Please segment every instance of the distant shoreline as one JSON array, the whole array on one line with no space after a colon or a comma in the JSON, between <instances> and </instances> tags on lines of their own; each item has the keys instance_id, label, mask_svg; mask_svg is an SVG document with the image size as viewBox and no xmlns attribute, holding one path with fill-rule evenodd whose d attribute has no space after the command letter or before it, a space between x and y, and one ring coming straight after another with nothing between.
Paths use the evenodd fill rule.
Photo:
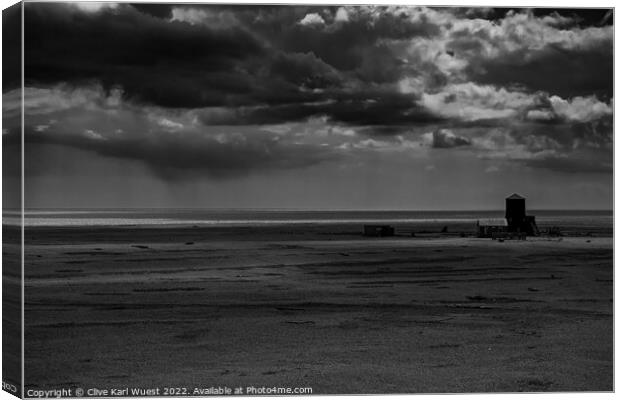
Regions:
<instances>
[{"instance_id":1,"label":"distant shoreline","mask_svg":"<svg viewBox=\"0 0 620 400\"><path fill-rule=\"evenodd\" d=\"M312 212L319 213L340 212L344 213L387 212L447 213L505 213L504 208L492 209L387 209L361 209L327 208L323 209L319 208L207 208L193 208L175 207L171 208L161 207L125 208L112 208L102 207L90 208L82 207L60 208L52 207L48 208L32 207L27 207L23 210L27 213L52 212L64 213L73 212L123 212L130 211L153 212L178 211L185 212L292 212ZM614 209L560 208L533 208L528 210L532 213L555 213L566 212L605 213L614 214ZM17 208L3 207L3 213L20 213L22 208Z\"/></svg>"}]
</instances>

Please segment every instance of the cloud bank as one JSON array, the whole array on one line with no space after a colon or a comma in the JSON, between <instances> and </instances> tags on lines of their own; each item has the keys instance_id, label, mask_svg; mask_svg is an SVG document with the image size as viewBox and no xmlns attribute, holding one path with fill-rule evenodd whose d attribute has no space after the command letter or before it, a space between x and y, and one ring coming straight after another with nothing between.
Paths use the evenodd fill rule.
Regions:
<instances>
[{"instance_id":1,"label":"cloud bank","mask_svg":"<svg viewBox=\"0 0 620 400\"><path fill-rule=\"evenodd\" d=\"M165 180L185 175L227 178L268 170L295 169L359 157L374 151L432 155L436 152L468 154L472 160L494 160L561 173L612 173L613 22L607 11L443 8L347 6L340 7L108 4L29 3L25 5L25 46L28 54L25 66L27 143L54 144L91 151L104 156L140 160ZM16 134L9 121L17 114L18 92L11 87L4 93L5 135Z\"/></svg>"}]
</instances>

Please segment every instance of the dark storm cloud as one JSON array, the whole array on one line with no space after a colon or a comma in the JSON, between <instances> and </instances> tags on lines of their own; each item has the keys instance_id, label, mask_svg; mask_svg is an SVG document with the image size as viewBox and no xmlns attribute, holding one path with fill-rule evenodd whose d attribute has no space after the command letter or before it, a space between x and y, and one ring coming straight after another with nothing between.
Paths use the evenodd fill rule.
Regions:
<instances>
[{"instance_id":1,"label":"dark storm cloud","mask_svg":"<svg viewBox=\"0 0 620 400\"><path fill-rule=\"evenodd\" d=\"M404 134L411 130L411 125L405 125L396 124L392 125L380 125L365 127L358 128L357 132L366 136L394 136ZM431 126L433 124L428 124Z\"/></svg>"},{"instance_id":2,"label":"dark storm cloud","mask_svg":"<svg viewBox=\"0 0 620 400\"><path fill-rule=\"evenodd\" d=\"M311 143L313 131L298 132L300 144L244 132L241 139L228 130L222 138L196 134L178 136L159 134L147 116L164 123L181 125L185 129L238 128L297 123L311 125L310 120L321 119L324 124L351 129L349 148L354 149L359 136L397 136L413 132L432 132L432 147L444 155L455 147L479 156L510 154L511 159L539 168L568 171L573 158L578 169L599 151L602 160L609 155L613 71L612 18L607 9L594 12L462 8L434 8L349 6L341 7L124 4L86 10L67 4L27 3L26 8L26 86L41 89L31 104L42 104L35 99L41 95L51 102L48 120L80 120L85 128L63 136L61 131L32 132L32 139L92 150L103 155L141 160L164 176L172 171L199 171L216 176L232 176L252 170L310 166L333 158L342 142ZM88 100L112 116L87 121L87 106L56 110L86 87L100 86L93 95L106 100L114 93L121 93L123 106L118 109ZM98 139L86 136L82 132L115 122L113 114L130 109L138 116L131 126L144 133L114 137L111 130ZM492 130L500 126L508 129L503 145L492 141L486 148L463 131ZM187 118L180 122L171 117L184 113ZM42 119L40 129L50 124Z\"/></svg>"},{"instance_id":3,"label":"dark storm cloud","mask_svg":"<svg viewBox=\"0 0 620 400\"><path fill-rule=\"evenodd\" d=\"M539 18L551 17L556 18L558 16L567 21L566 25L573 26L587 27L592 26L608 26L613 25L613 11L609 9L599 8L583 8L579 9L544 7L529 8L499 7L489 7L491 8L479 7L468 8L460 7L445 10L452 12L455 16L470 18L480 18L497 21L505 17L510 13L527 11Z\"/></svg>"},{"instance_id":4,"label":"dark storm cloud","mask_svg":"<svg viewBox=\"0 0 620 400\"><path fill-rule=\"evenodd\" d=\"M277 138L240 135L223 141L208 135L186 135L182 141L178 136L152 132L148 135L122 135L115 138L99 137L92 131L85 135L76 133L61 133L50 131L40 132L28 127L26 134L26 146L34 144L50 144L66 146L89 151L108 157L141 161L159 176L168 179L188 178L203 175L218 178L228 178L267 170L303 168L338 157L332 150L310 145L298 145L291 143L281 143Z\"/></svg>"},{"instance_id":5,"label":"dark storm cloud","mask_svg":"<svg viewBox=\"0 0 620 400\"><path fill-rule=\"evenodd\" d=\"M148 4L134 3L130 5L135 8L139 11L146 14L159 18L168 19L172 17L172 13L173 5L169 4L156 3L154 4Z\"/></svg>"},{"instance_id":6,"label":"dark storm cloud","mask_svg":"<svg viewBox=\"0 0 620 400\"><path fill-rule=\"evenodd\" d=\"M565 16L552 12L537 17L532 10L517 12L510 10L501 21L497 21L493 24L468 23L450 32L447 46L452 54L468 59L468 65L464 72L470 80L483 84L491 84L504 87L517 86L533 91L544 91L550 94L568 97L590 95L594 94L606 99L611 98L613 84L613 28L607 25L603 26L580 25L581 18L575 12ZM599 15L604 15L607 10L599 10Z\"/></svg>"},{"instance_id":7,"label":"dark storm cloud","mask_svg":"<svg viewBox=\"0 0 620 400\"><path fill-rule=\"evenodd\" d=\"M88 13L56 4L28 4L26 21L31 27L26 36L26 45L29 50L26 62L27 86L70 81L74 86L99 81L106 89L122 87L125 98L136 102L169 107L252 107L254 111L240 113L241 119L229 123L270 123L304 119L321 113L335 120L353 124L425 123L434 117L416 107L414 96L403 96L390 87L382 88L372 82L393 82L400 77L403 63L386 47L375 43L380 38L408 38L413 36L434 34L437 28L424 19L414 24L399 16L381 15L370 25L370 13L351 17L351 21L326 30L299 24L307 9L294 7L237 8L201 7L186 10L174 17L199 20L217 16L228 23L213 30L208 24L169 21L161 18L165 13L157 8L128 6ZM331 100L338 102L332 106L315 104ZM251 17L254 22L251 34L248 27ZM307 10L325 12L319 8Z\"/></svg>"},{"instance_id":8,"label":"dark storm cloud","mask_svg":"<svg viewBox=\"0 0 620 400\"><path fill-rule=\"evenodd\" d=\"M269 69L269 75L277 77L281 77L286 81L306 89L322 89L340 86L342 79L338 70L330 66L319 58L313 52L305 53L286 53L280 52L274 57Z\"/></svg>"},{"instance_id":9,"label":"dark storm cloud","mask_svg":"<svg viewBox=\"0 0 620 400\"><path fill-rule=\"evenodd\" d=\"M488 7L444 7L446 8L437 7L437 11L447 12L459 18L478 19L478 18L491 20L505 14L507 10Z\"/></svg>"},{"instance_id":10,"label":"dark storm cloud","mask_svg":"<svg viewBox=\"0 0 620 400\"><path fill-rule=\"evenodd\" d=\"M499 58L474 62L468 70L468 75L477 82L503 86L522 85L531 90L540 90L566 97L580 96L594 94L606 99L613 97L613 55L611 41L600 47L584 50L568 50L554 46L550 46L538 51L531 51L524 49Z\"/></svg>"},{"instance_id":11,"label":"dark storm cloud","mask_svg":"<svg viewBox=\"0 0 620 400\"><path fill-rule=\"evenodd\" d=\"M205 26L166 21L138 11L133 7L121 5L118 9L104 10L94 13L88 13L60 4L26 4L25 22L29 28L25 34L25 45L28 50L25 61L26 85L48 84L58 82L72 82L76 84L96 80L108 87L121 85L129 98L174 107L200 106L210 102L222 102L227 93L248 89L244 73L231 74L241 60L259 55L263 50L261 44L250 35L240 29L212 30Z\"/></svg>"},{"instance_id":12,"label":"dark storm cloud","mask_svg":"<svg viewBox=\"0 0 620 400\"><path fill-rule=\"evenodd\" d=\"M394 11L389 7L336 7L332 6L320 7L296 6L292 7L272 6L231 6L227 7L193 6L191 8L232 13L241 25L255 32L274 46L286 52L312 53L337 69L344 71L356 70L364 61L364 54L369 48L381 48L380 40L403 40L418 37L428 38L439 34L440 28L422 13L413 21L406 12ZM379 63L385 60L374 59Z\"/></svg>"},{"instance_id":13,"label":"dark storm cloud","mask_svg":"<svg viewBox=\"0 0 620 400\"><path fill-rule=\"evenodd\" d=\"M534 8L529 10L536 16L541 17L559 15L573 20L575 24L583 27L594 26L609 26L613 25L613 10L601 8L585 8L577 10L566 8L552 8L543 7L539 8Z\"/></svg>"},{"instance_id":14,"label":"dark storm cloud","mask_svg":"<svg viewBox=\"0 0 620 400\"><path fill-rule=\"evenodd\" d=\"M415 104L410 96L394 93L391 94L384 94L377 97L340 99L330 107L330 112L325 114L332 116L335 120L350 124L367 125L365 126L374 125L382 126L410 124L411 126L418 125L423 125L441 121L442 118L433 114L422 107Z\"/></svg>"},{"instance_id":15,"label":"dark storm cloud","mask_svg":"<svg viewBox=\"0 0 620 400\"><path fill-rule=\"evenodd\" d=\"M425 125L445 120L441 117L433 114L424 108L416 104L416 97L394 92L368 90L350 93L337 92L331 92L332 97L327 97L322 101L311 101L313 96L309 97L307 102L253 107L239 107L213 111L208 109L198 112L201 121L206 125L252 125L273 124L303 120L313 117L324 116L333 121L351 125L374 126L382 126L386 127L394 125L400 126L404 124L415 125Z\"/></svg>"},{"instance_id":16,"label":"dark storm cloud","mask_svg":"<svg viewBox=\"0 0 620 400\"><path fill-rule=\"evenodd\" d=\"M378 39L387 40L409 39L417 37L431 37L439 34L439 27L423 16L417 21L413 22L404 14L381 13L382 8L378 8L374 13L359 12L349 15L348 21L328 28L323 26L307 26L297 23L290 25L279 35L272 38L286 51L314 52L321 58L336 68L347 71L355 70L361 67L366 59L364 54L369 51L384 56L374 58L375 62L391 63L390 68L397 68L399 63L396 57L388 52L377 43Z\"/></svg>"},{"instance_id":17,"label":"dark storm cloud","mask_svg":"<svg viewBox=\"0 0 620 400\"><path fill-rule=\"evenodd\" d=\"M27 7L27 24L32 27L25 38L30 55L26 61L29 83L84 79L100 79L105 83L122 85L127 93L136 92L146 100L165 101L164 96L157 96L154 89L145 95L136 80L148 82L156 88L161 84L155 79L164 77L175 80L180 92L186 92L188 106L194 106L202 100L196 88L210 92L212 82L201 80L201 75L221 71L245 72L255 77L261 73L261 68L273 58L281 62L283 58L307 57L298 66L308 63L308 79L313 77L312 65L324 64L323 72L332 75L335 70L358 70L359 77L384 81L392 81L399 76L401 61L384 46L376 43L380 39L404 39L419 36L427 37L436 34L439 28L423 18L413 24L401 15L377 12L352 14L350 22L335 22L332 28L306 26L299 23L306 13L329 11L335 13L337 8L273 7L192 7L188 12L195 11L200 19L200 12L227 13L232 22L224 29L210 29L210 24L170 23L160 18L172 14L171 9L158 5L126 6L94 13L85 13L57 4L32 4ZM160 88L162 92L175 94L171 85ZM147 66L151 74L144 79L139 78ZM281 51L269 52L261 43L266 40L270 44L266 47ZM373 71L370 61L383 63ZM319 76L315 79L334 79L329 76ZM54 54L63 54L62 58L50 57ZM247 79L242 73L238 78Z\"/></svg>"}]
</instances>

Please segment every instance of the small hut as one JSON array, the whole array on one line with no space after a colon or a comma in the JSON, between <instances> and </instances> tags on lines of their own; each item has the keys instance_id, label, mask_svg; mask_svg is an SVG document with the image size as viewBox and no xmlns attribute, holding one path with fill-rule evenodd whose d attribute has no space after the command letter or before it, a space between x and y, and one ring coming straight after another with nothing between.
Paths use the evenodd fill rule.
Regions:
<instances>
[{"instance_id":1,"label":"small hut","mask_svg":"<svg viewBox=\"0 0 620 400\"><path fill-rule=\"evenodd\" d=\"M364 236L383 237L394 236L395 232L394 227L387 225L364 225Z\"/></svg>"},{"instance_id":2,"label":"small hut","mask_svg":"<svg viewBox=\"0 0 620 400\"><path fill-rule=\"evenodd\" d=\"M481 219L477 221L478 237L485 238L495 237L499 234L505 234L508 230L509 225L506 218L488 218L486 219Z\"/></svg>"}]
</instances>

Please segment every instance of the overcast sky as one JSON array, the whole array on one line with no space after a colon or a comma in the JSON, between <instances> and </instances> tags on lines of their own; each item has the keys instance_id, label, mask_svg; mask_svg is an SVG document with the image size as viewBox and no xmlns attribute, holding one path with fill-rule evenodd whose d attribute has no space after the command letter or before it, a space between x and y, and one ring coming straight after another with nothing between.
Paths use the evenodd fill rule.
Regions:
<instances>
[{"instance_id":1,"label":"overcast sky","mask_svg":"<svg viewBox=\"0 0 620 400\"><path fill-rule=\"evenodd\" d=\"M502 209L504 197L516 191L528 198L528 208L612 209L613 16L606 10L584 10L380 7L233 6L25 3L26 206L33 207L239 207L359 209ZM3 142L9 146L18 138L19 80L5 80L3 91Z\"/></svg>"}]
</instances>

